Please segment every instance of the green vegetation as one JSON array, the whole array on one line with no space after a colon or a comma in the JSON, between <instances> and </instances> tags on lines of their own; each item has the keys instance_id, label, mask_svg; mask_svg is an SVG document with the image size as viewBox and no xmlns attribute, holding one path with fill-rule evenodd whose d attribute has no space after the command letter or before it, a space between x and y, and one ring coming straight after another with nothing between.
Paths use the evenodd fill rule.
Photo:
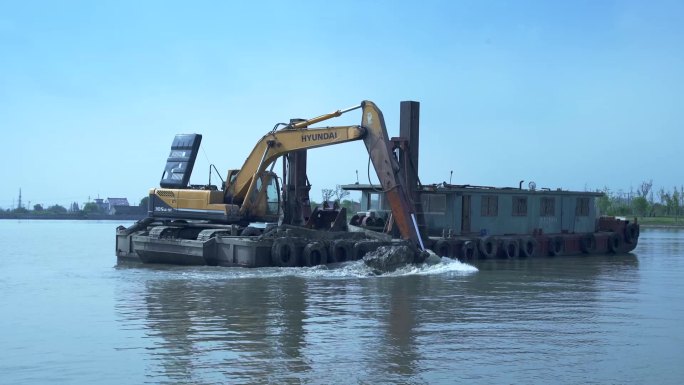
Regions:
<instances>
[{"instance_id":1,"label":"green vegetation","mask_svg":"<svg viewBox=\"0 0 684 385\"><path fill-rule=\"evenodd\" d=\"M44 208L42 204L37 204L33 206L33 210L29 210L24 207L16 208L12 210L8 210L1 212L4 214L30 214L36 216L48 216L52 214L67 214L67 209L60 205L54 205Z\"/></svg>"},{"instance_id":2,"label":"green vegetation","mask_svg":"<svg viewBox=\"0 0 684 385\"><path fill-rule=\"evenodd\" d=\"M652 226L657 227L657 226L680 227L684 227L684 218L666 217L638 217L638 224L645 226Z\"/></svg>"},{"instance_id":3,"label":"green vegetation","mask_svg":"<svg viewBox=\"0 0 684 385\"><path fill-rule=\"evenodd\" d=\"M92 202L88 202L83 206L83 210L81 210L85 213L98 213L102 212L102 209L96 203Z\"/></svg>"},{"instance_id":4,"label":"green vegetation","mask_svg":"<svg viewBox=\"0 0 684 385\"><path fill-rule=\"evenodd\" d=\"M63 214L67 213L67 209L64 207L60 205L53 205L49 207L48 207L47 211L52 213L59 214Z\"/></svg>"},{"instance_id":5,"label":"green vegetation","mask_svg":"<svg viewBox=\"0 0 684 385\"><path fill-rule=\"evenodd\" d=\"M655 193L652 188L653 182L649 180L642 183L637 190L626 193L620 191L614 192L607 188L600 190L605 195L595 200L601 215L632 217L637 217L639 224L659 226L684 226L684 187L674 187L670 192L662 188Z\"/></svg>"}]
</instances>

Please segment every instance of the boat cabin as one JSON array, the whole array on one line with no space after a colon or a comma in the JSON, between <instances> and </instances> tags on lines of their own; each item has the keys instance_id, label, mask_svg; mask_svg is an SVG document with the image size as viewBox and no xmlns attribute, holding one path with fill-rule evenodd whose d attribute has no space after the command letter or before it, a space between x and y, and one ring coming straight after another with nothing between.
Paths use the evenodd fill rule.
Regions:
<instances>
[{"instance_id":1,"label":"boat cabin","mask_svg":"<svg viewBox=\"0 0 684 385\"><path fill-rule=\"evenodd\" d=\"M501 188L479 186L438 184L419 187L417 193L420 201L415 203L419 218L421 211L426 232L428 236L487 235L541 234L548 233L590 233L596 231L598 212L594 201L602 193L543 189ZM361 192L361 216L371 214L385 219L389 214L390 209L379 186L353 184L341 186L345 190Z\"/></svg>"}]
</instances>

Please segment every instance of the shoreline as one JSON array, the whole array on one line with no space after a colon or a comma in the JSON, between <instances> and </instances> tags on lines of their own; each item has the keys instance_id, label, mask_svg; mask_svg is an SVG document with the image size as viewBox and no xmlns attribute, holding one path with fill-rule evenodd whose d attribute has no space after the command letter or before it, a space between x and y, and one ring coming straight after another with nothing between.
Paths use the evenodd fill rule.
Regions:
<instances>
[{"instance_id":1,"label":"shoreline","mask_svg":"<svg viewBox=\"0 0 684 385\"><path fill-rule=\"evenodd\" d=\"M639 223L640 228L654 228L675 229L684 229L684 223L676 225L670 224L645 224Z\"/></svg>"},{"instance_id":2,"label":"shoreline","mask_svg":"<svg viewBox=\"0 0 684 385\"><path fill-rule=\"evenodd\" d=\"M110 220L114 221L118 220L125 221L135 221L144 219L146 216L136 215L9 215L7 216L0 216L0 220Z\"/></svg>"},{"instance_id":3,"label":"shoreline","mask_svg":"<svg viewBox=\"0 0 684 385\"><path fill-rule=\"evenodd\" d=\"M122 221L137 221L146 218L146 215L117 215L97 214L83 215L63 214L41 215L19 214L12 214L8 215L0 215L0 220L99 220ZM644 223L638 220L637 222L641 228L684 229L684 221L675 223Z\"/></svg>"}]
</instances>

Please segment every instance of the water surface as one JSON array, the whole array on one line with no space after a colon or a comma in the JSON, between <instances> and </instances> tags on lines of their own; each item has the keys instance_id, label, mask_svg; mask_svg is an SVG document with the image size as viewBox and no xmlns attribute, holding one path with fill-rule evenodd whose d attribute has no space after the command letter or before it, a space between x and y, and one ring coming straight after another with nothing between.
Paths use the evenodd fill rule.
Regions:
<instances>
[{"instance_id":1,"label":"water surface","mask_svg":"<svg viewBox=\"0 0 684 385\"><path fill-rule=\"evenodd\" d=\"M475 265L477 269L445 258L438 266L408 268L386 276L374 277L359 261L329 268L253 269L214 267L116 266L114 251L115 222L59 221L0 221L0 383L15 384L65 383L71 384L110 383L407 383L448 384L453 383L678 384L684 382L684 261L684 232L677 230L643 230L638 248L629 255L486 261Z\"/></svg>"}]
</instances>

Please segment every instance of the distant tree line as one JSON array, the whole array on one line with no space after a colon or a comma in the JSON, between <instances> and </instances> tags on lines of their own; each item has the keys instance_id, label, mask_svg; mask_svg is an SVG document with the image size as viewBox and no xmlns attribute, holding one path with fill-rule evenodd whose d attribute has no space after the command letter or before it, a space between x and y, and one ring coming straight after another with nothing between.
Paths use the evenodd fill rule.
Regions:
<instances>
[{"instance_id":1,"label":"distant tree line","mask_svg":"<svg viewBox=\"0 0 684 385\"><path fill-rule=\"evenodd\" d=\"M11 209L0 210L0 217L11 218L17 216L17 215L22 216L29 214L32 216L42 216L46 217L57 216L72 216L77 217L92 214L96 214L103 215L108 214L102 207L94 202L86 202L81 208L77 202L73 202L68 209L61 205L57 204L46 207L41 204L34 204L31 211L26 207L19 207ZM147 209L148 196L141 199L139 206Z\"/></svg>"},{"instance_id":2,"label":"distant tree line","mask_svg":"<svg viewBox=\"0 0 684 385\"><path fill-rule=\"evenodd\" d=\"M37 204L33 205L33 211L25 207L19 207L12 209L6 209L4 213L23 214L30 213L34 215L66 214L91 213L104 213L100 207L93 202L87 202L80 210L77 203L72 204L69 210L61 205L57 204L44 208L42 204Z\"/></svg>"},{"instance_id":3,"label":"distant tree line","mask_svg":"<svg viewBox=\"0 0 684 385\"><path fill-rule=\"evenodd\" d=\"M605 194L597 200L597 205L600 211L603 215L649 217L678 217L684 215L684 186L674 186L671 191L661 188L657 191L653 191L653 180L643 181L636 191L632 190L626 193L622 191L612 191L607 187L597 191Z\"/></svg>"},{"instance_id":4,"label":"distant tree line","mask_svg":"<svg viewBox=\"0 0 684 385\"><path fill-rule=\"evenodd\" d=\"M25 214L31 212L38 214L63 214L67 213L67 209L65 207L56 204L45 208L40 204L35 204L32 211L31 211L25 207L19 207L12 209L7 209L3 211L7 213Z\"/></svg>"}]
</instances>

